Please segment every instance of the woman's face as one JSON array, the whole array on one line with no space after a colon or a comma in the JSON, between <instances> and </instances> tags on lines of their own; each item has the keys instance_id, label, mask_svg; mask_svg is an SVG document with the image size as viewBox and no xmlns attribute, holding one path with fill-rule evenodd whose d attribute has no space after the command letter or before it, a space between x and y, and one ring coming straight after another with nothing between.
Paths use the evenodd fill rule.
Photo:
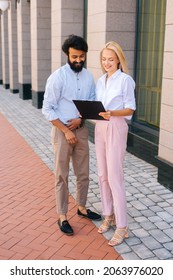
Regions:
<instances>
[{"instance_id":1,"label":"woman's face","mask_svg":"<svg viewBox=\"0 0 173 280\"><path fill-rule=\"evenodd\" d=\"M110 76L115 72L117 71L119 62L120 62L116 54L113 50L108 49L104 49L102 52L101 60L102 64L102 65L104 69L108 74L108 76Z\"/></svg>"}]
</instances>

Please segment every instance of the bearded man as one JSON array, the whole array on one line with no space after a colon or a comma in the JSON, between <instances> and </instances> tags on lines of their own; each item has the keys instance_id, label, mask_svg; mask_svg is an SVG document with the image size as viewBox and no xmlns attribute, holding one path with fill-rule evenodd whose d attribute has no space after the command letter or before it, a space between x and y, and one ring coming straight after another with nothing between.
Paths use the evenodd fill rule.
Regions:
<instances>
[{"instance_id":1,"label":"bearded man","mask_svg":"<svg viewBox=\"0 0 173 280\"><path fill-rule=\"evenodd\" d=\"M75 35L71 35L63 42L62 49L67 57L67 63L62 66L49 76L46 85L42 110L42 112L48 121L52 122L52 129L51 134L53 149L55 157L55 164L54 168L55 178L55 186L56 206L58 217L58 225L61 231L67 235L73 235L74 233L73 229L69 223L67 218L69 199L68 181L70 160L72 159L73 168L76 179L76 194L77 214L82 217L92 220L100 220L102 216L86 208L86 204L89 184L89 156L88 135L88 131L84 121L81 118L72 100L95 100L95 85L93 77L89 71L84 66L86 59L86 54L88 50L88 46L85 40L81 37Z\"/></svg>"}]
</instances>

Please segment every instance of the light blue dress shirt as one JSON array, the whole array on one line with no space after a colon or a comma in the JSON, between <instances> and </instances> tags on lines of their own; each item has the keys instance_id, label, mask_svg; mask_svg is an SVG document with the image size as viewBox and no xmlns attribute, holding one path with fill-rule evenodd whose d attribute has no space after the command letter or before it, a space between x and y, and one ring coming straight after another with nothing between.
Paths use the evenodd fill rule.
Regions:
<instances>
[{"instance_id":1,"label":"light blue dress shirt","mask_svg":"<svg viewBox=\"0 0 173 280\"><path fill-rule=\"evenodd\" d=\"M69 64L67 63L61 67L49 76L46 85L43 103L42 112L46 119L50 121L58 119L65 124L71 119L77 118L79 117L79 113L74 104L72 100L95 100L95 83L92 75L87 69L83 68L81 72L76 73L71 69Z\"/></svg>"}]
</instances>

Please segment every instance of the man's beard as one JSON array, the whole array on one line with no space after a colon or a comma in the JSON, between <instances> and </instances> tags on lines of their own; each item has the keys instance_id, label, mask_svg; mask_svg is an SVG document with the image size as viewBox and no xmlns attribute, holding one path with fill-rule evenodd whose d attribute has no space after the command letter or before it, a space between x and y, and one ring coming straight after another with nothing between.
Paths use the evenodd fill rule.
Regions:
<instances>
[{"instance_id":1,"label":"man's beard","mask_svg":"<svg viewBox=\"0 0 173 280\"><path fill-rule=\"evenodd\" d=\"M84 61L78 62L80 63L76 62L71 63L68 57L68 63L73 71L77 73L81 72L83 68L85 62Z\"/></svg>"}]
</instances>

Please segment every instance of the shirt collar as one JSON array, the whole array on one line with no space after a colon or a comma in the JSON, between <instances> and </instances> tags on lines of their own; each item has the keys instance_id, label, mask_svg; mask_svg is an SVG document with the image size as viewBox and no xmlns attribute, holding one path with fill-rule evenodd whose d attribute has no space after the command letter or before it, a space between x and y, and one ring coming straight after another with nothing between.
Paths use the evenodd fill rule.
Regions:
<instances>
[{"instance_id":1,"label":"shirt collar","mask_svg":"<svg viewBox=\"0 0 173 280\"><path fill-rule=\"evenodd\" d=\"M117 78L115 77L118 77L120 75L121 71L119 68L112 76L111 74L111 78L110 76L109 80L112 79L110 80L115 79ZM107 75L107 73L105 73L102 77L101 75L101 80L105 82Z\"/></svg>"},{"instance_id":2,"label":"shirt collar","mask_svg":"<svg viewBox=\"0 0 173 280\"><path fill-rule=\"evenodd\" d=\"M71 68L68 62L67 61L65 65L66 67L67 68L72 71L74 72Z\"/></svg>"},{"instance_id":3,"label":"shirt collar","mask_svg":"<svg viewBox=\"0 0 173 280\"><path fill-rule=\"evenodd\" d=\"M121 70L119 69L117 70L116 71L113 75L111 75L110 79L116 79L117 77L117 75L118 77L121 72Z\"/></svg>"}]
</instances>

